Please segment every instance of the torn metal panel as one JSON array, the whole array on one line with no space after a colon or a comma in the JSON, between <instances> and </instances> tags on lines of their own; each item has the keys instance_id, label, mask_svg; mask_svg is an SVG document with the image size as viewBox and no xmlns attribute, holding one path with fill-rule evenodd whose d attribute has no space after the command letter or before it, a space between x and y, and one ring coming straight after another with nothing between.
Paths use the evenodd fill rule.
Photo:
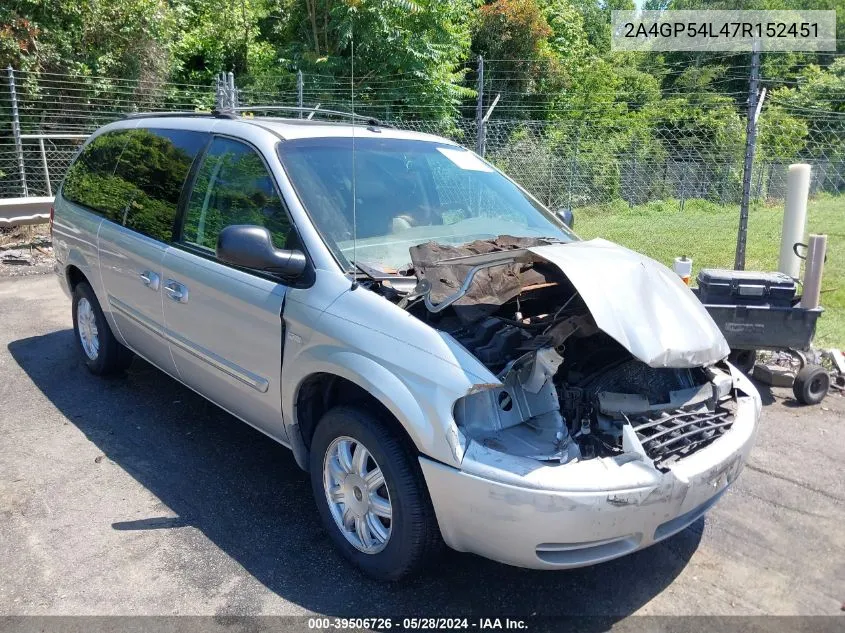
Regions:
<instances>
[{"instance_id":1,"label":"torn metal panel","mask_svg":"<svg viewBox=\"0 0 845 633\"><path fill-rule=\"evenodd\" d=\"M543 239L502 236L492 240L480 240L457 247L430 242L411 247L409 251L417 277L428 281L432 285L428 296L432 302L437 305L460 290L471 270L478 265L503 260L501 265L477 270L473 276L472 283L452 305L458 317L465 323L477 321L493 313L501 305L520 294L525 286L547 282L546 277L534 268L529 261L511 261L512 258L525 260L532 257L525 249L529 246L549 243ZM466 257L487 254L491 256L482 258Z\"/></svg>"},{"instance_id":2,"label":"torn metal panel","mask_svg":"<svg viewBox=\"0 0 845 633\"><path fill-rule=\"evenodd\" d=\"M653 367L691 368L709 365L726 357L730 350L722 334L701 303L690 290L670 269L651 259L602 239L587 241L528 247L531 252L558 267L580 293L598 327L622 345L638 359Z\"/></svg>"}]
</instances>

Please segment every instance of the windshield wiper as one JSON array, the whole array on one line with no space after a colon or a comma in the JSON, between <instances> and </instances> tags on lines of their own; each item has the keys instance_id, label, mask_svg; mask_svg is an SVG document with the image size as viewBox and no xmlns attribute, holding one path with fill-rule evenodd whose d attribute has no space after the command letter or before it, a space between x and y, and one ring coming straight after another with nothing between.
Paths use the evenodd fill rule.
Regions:
<instances>
[{"instance_id":1,"label":"windshield wiper","mask_svg":"<svg viewBox=\"0 0 845 633\"><path fill-rule=\"evenodd\" d=\"M355 267L367 277L374 281L395 280L412 280L416 281L416 277L401 275L397 273L387 273L356 261Z\"/></svg>"}]
</instances>

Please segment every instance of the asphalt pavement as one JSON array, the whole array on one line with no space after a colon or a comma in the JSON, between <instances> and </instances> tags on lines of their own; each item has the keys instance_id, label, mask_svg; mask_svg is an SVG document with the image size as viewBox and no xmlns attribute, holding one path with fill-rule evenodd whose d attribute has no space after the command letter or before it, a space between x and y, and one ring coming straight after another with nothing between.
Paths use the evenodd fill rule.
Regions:
<instances>
[{"instance_id":1,"label":"asphalt pavement","mask_svg":"<svg viewBox=\"0 0 845 633\"><path fill-rule=\"evenodd\" d=\"M798 407L788 391L762 389L765 407L757 444L738 482L706 516L681 533L644 551L596 567L562 572L526 571L451 551L421 576L400 584L383 584L367 579L338 558L319 523L307 479L288 451L137 358L126 377L103 379L90 375L83 365L72 333L70 303L51 274L0 281L0 615L61 615L190 614L194 615L319 614L334 616L462 616L601 615L616 620L632 614L713 615L766 614L833 615L841 612L845 589L845 398L834 394L815 407Z\"/></svg>"}]
</instances>

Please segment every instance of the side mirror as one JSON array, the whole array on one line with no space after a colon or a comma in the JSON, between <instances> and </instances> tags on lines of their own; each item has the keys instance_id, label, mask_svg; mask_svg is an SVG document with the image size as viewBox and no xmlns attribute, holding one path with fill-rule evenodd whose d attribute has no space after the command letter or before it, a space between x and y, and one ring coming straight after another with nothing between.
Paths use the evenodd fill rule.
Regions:
<instances>
[{"instance_id":1,"label":"side mirror","mask_svg":"<svg viewBox=\"0 0 845 633\"><path fill-rule=\"evenodd\" d=\"M562 220L564 224L570 228L573 228L574 224L574 217L573 212L571 208L561 208L556 211L556 215Z\"/></svg>"},{"instance_id":2,"label":"side mirror","mask_svg":"<svg viewBox=\"0 0 845 633\"><path fill-rule=\"evenodd\" d=\"M264 227L252 225L232 225L223 229L218 236L216 251L217 258L221 261L241 267L259 270L289 278L297 277L305 270L307 263L306 257L301 251L276 249L273 245L270 232Z\"/></svg>"}]
</instances>

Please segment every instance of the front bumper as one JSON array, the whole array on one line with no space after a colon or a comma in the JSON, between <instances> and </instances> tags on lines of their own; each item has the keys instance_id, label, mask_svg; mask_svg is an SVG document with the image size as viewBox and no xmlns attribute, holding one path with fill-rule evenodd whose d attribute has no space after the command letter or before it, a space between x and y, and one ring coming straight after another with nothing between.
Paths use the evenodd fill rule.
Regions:
<instances>
[{"instance_id":1,"label":"front bumper","mask_svg":"<svg viewBox=\"0 0 845 633\"><path fill-rule=\"evenodd\" d=\"M459 470L423 457L420 461L444 540L455 550L471 552L511 565L541 569L573 568L598 563L641 549L683 530L706 512L737 477L747 458L755 437L761 406L759 396L746 377L734 373L735 382L747 395L739 397L732 429L715 442L673 465L666 474L641 461L606 458L555 466L539 463L530 469L503 454L471 444Z\"/></svg>"}]
</instances>

